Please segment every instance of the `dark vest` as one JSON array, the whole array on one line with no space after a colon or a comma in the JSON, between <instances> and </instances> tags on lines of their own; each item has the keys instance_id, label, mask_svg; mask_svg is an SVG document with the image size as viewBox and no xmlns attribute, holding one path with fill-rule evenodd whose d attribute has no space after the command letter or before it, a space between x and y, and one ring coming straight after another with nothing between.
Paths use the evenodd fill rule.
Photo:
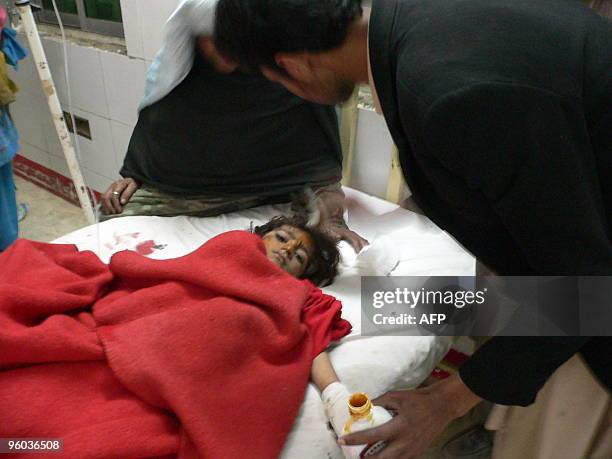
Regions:
<instances>
[{"instance_id":1,"label":"dark vest","mask_svg":"<svg viewBox=\"0 0 612 459\"><path fill-rule=\"evenodd\" d=\"M229 75L216 74L202 58L197 57L190 73L185 80L166 97L141 111L132 136L121 173L125 177L132 177L169 193L220 196L272 196L287 195L313 183L332 182L340 179L342 158L335 109L310 103L291 95L281 86L259 76L236 73Z\"/></svg>"}]
</instances>

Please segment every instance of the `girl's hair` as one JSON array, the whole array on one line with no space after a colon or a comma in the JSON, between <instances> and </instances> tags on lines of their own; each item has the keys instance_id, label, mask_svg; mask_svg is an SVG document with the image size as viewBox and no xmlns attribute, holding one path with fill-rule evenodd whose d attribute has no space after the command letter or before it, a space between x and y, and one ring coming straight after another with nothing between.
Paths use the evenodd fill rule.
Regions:
<instances>
[{"instance_id":1,"label":"girl's hair","mask_svg":"<svg viewBox=\"0 0 612 459\"><path fill-rule=\"evenodd\" d=\"M305 219L297 217L276 216L264 225L255 227L252 232L262 237L266 234L284 225L298 228L309 235L314 245L314 250L309 260L309 264L302 277L308 279L318 286L325 286L331 284L337 274L340 255L334 238L325 232L317 228L307 226Z\"/></svg>"}]
</instances>

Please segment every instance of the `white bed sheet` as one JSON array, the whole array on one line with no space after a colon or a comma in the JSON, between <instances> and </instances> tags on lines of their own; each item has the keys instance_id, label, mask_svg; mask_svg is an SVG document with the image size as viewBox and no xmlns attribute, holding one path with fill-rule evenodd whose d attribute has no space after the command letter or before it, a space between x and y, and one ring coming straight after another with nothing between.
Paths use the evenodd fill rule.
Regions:
<instances>
[{"instance_id":1,"label":"white bed sheet","mask_svg":"<svg viewBox=\"0 0 612 459\"><path fill-rule=\"evenodd\" d=\"M341 380L352 390L365 392L375 397L393 388L413 388L422 382L450 347L450 339L430 337L360 337L360 275L474 275L475 260L449 236L426 218L355 190L345 188L348 200L348 225L372 243L368 249L357 256L346 243L341 243L342 262L341 273L333 285L323 289L343 302L343 316L353 324L353 332L330 350L330 358ZM153 259L167 259L184 255L194 250L210 238L227 230L243 229L266 222L270 217L288 212L288 205L276 205L257 208L210 218L176 217L171 218L149 217L125 217L90 226L61 237L53 242L76 244L80 250L93 250L106 263L114 253L123 250L137 250ZM328 427L318 390L310 383L298 417L282 454L283 458L298 459L343 458L333 433Z\"/></svg>"}]
</instances>

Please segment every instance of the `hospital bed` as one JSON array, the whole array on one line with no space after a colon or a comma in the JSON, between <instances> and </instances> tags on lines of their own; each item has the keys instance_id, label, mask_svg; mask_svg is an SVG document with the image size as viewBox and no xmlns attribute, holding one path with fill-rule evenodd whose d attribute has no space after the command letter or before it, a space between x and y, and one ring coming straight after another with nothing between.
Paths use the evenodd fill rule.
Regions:
<instances>
[{"instance_id":1,"label":"hospital bed","mask_svg":"<svg viewBox=\"0 0 612 459\"><path fill-rule=\"evenodd\" d=\"M429 375L436 364L450 348L451 338L444 337L360 336L361 321L360 276L367 275L474 275L475 260L449 236L424 217L403 209L396 205L346 187L349 226L370 241L371 245L358 255L345 243L341 243L341 272L335 283L323 289L343 302L343 316L353 324L353 332L330 350L330 358L341 380L352 390L365 392L375 397L391 389L416 387ZM113 253L123 250L135 250L151 258L164 259L182 256L194 250L210 238L227 230L244 229L261 224L278 214L289 213L288 204L261 207L210 218L176 217L171 218L149 217L123 217L86 227L62 237L53 242L76 244L80 250L93 250L107 263ZM281 457L292 459L343 458L331 429L328 425L318 391L311 383L307 389L304 401Z\"/></svg>"}]
</instances>

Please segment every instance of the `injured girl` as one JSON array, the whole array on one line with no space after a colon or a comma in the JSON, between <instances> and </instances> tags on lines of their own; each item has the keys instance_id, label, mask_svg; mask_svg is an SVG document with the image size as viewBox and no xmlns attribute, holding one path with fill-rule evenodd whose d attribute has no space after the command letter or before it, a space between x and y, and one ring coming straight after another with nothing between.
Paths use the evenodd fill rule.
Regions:
<instances>
[{"instance_id":1,"label":"injured girl","mask_svg":"<svg viewBox=\"0 0 612 459\"><path fill-rule=\"evenodd\" d=\"M0 438L51 438L63 441L63 456L85 458L136 457L277 458L300 408L309 376L320 389L334 429L340 434L348 416L348 392L340 383L324 351L330 343L350 333L350 324L340 317L342 304L316 287L333 281L339 257L335 244L326 235L295 220L277 217L253 232L231 231L217 236L186 256L168 260L152 260L131 251L118 252L106 266L91 252L78 252L76 247L19 240L0 256Z\"/></svg>"},{"instance_id":2,"label":"injured girl","mask_svg":"<svg viewBox=\"0 0 612 459\"><path fill-rule=\"evenodd\" d=\"M339 254L336 244L331 237L315 228L310 227L296 218L276 217L263 226L255 228L254 234L261 235L268 259L290 274L298 278L306 278L321 287L330 284L336 276ZM313 361L311 375L312 380L321 392L327 416L335 432L339 436L348 433L345 427L350 425L349 402L350 394L348 390L339 380L326 352L322 351ZM363 447L343 447L346 457L358 457ZM376 407L377 418L376 422L388 420L391 416L381 407ZM383 445L373 445L372 453ZM370 414L365 412L363 418ZM370 422L372 428L375 422ZM353 418L360 419L359 415Z\"/></svg>"}]
</instances>

